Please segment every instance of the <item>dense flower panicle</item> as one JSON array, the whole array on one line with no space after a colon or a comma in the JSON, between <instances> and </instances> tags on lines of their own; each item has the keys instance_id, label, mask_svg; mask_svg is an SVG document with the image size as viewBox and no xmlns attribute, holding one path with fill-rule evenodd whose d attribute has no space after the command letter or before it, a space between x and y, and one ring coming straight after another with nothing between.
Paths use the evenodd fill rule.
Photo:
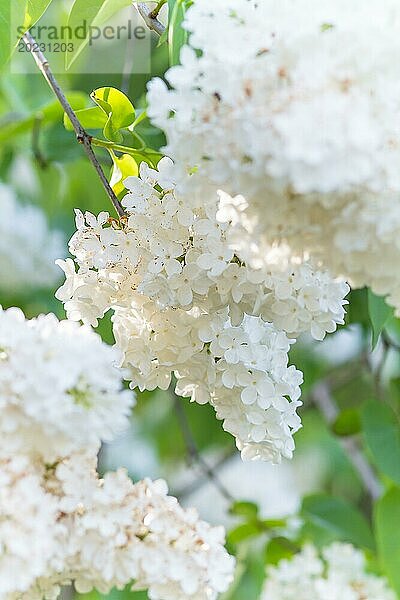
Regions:
<instances>
[{"instance_id":1,"label":"dense flower panicle","mask_svg":"<svg viewBox=\"0 0 400 600\"><path fill-rule=\"evenodd\" d=\"M70 250L78 267L77 273L72 259L58 262L66 273L66 283L57 291L57 297L64 302L68 317L95 325L110 307L114 310L113 323L117 345L124 355L123 365L130 368L132 384L142 389L168 388L173 373L178 380L178 392L200 403L211 402L227 430L235 436L244 457L278 461L281 456L290 457L294 447L292 434L301 425L295 409L299 406L301 374L288 364L289 338L308 331L317 339L321 339L343 321L348 286L313 268L312 264L281 250L270 249L269 257L258 264L253 260L248 265L242 250L232 234L234 229L226 210L218 209L218 197L215 193L207 202L200 202L196 196L187 198L178 193L171 177L173 163L165 157L156 171L142 163L139 177L130 177L124 183L130 192L122 199L128 216L120 222L111 221L107 212L97 216L77 211L77 230L70 242Z\"/></svg>"},{"instance_id":2,"label":"dense flower panicle","mask_svg":"<svg viewBox=\"0 0 400 600\"><path fill-rule=\"evenodd\" d=\"M367 572L365 557L361 552L349 544L339 543L334 543L324 549L320 555L315 547L311 545L305 546L300 553L289 560L283 560L275 567L268 567L267 572L267 577L262 595L262 600L333 600L395 600L396 596L385 579Z\"/></svg>"},{"instance_id":3,"label":"dense flower panicle","mask_svg":"<svg viewBox=\"0 0 400 600\"><path fill-rule=\"evenodd\" d=\"M57 537L62 527L57 523L57 504L55 500L42 486L42 472L36 470L27 458L18 455L7 458L0 458L0 599L7 598L14 592L26 592L37 578L47 571L51 559L56 549Z\"/></svg>"},{"instance_id":4,"label":"dense flower panicle","mask_svg":"<svg viewBox=\"0 0 400 600\"><path fill-rule=\"evenodd\" d=\"M270 248L269 240L274 240L277 246L298 254L309 254L322 265L329 268L331 273L345 274L353 287L363 287L367 285L378 295L387 296L387 300L395 309L396 316L400 316L400 281L397 277L400 254L398 243L400 228L400 214L397 195L390 193L383 193L379 196L365 195L363 199L350 195L329 206L316 205L307 200L303 202L297 197L274 195L275 203L271 203L268 224L264 226L250 207L250 201L244 201L243 197L232 197L222 192L224 214L229 208L229 214L234 224L230 232L230 236L241 250L250 265L253 261L257 264L264 259Z\"/></svg>"},{"instance_id":5,"label":"dense flower panicle","mask_svg":"<svg viewBox=\"0 0 400 600\"><path fill-rule=\"evenodd\" d=\"M28 321L19 309L0 310L0 600L53 600L60 595L62 587L73 583L77 591L84 592L94 589L104 593L134 585L135 589L147 589L152 600L215 600L219 592L225 591L233 577L234 561L223 548L224 532L201 521L195 511L182 509L176 499L168 496L165 482L145 480L134 484L123 469L100 478L97 471L97 453L101 441L111 441L127 423L134 396L131 391L122 389L122 372L115 367L120 352L109 347L89 328L48 315Z\"/></svg>"},{"instance_id":6,"label":"dense flower panicle","mask_svg":"<svg viewBox=\"0 0 400 600\"><path fill-rule=\"evenodd\" d=\"M301 332L310 332L318 339L323 339L326 332L332 332L344 318L344 297L348 292L348 286L315 269L308 261L292 256L283 250L271 251L262 263L250 268L246 263L243 250L233 237L227 211L217 210L218 197L214 194L208 202L199 206L196 198L186 198L175 192L174 187L162 188L160 183L168 184L165 173L173 164L166 158L161 161L158 172L150 169L144 162L141 167L141 178L131 177L124 182L130 192L122 199L128 215L127 224L109 226L109 214L104 212L96 216L76 211L77 232L71 239L69 247L79 267L77 276L71 260L59 263L67 274L67 282L56 294L64 302L69 318L79 320L95 325L111 305L124 307L131 306L132 289L157 301L161 307L183 308L187 310L197 306L204 312L211 313L229 305L231 321L239 325L245 314L260 316L267 322L274 322L291 336L297 337Z\"/></svg>"},{"instance_id":7,"label":"dense flower panicle","mask_svg":"<svg viewBox=\"0 0 400 600\"><path fill-rule=\"evenodd\" d=\"M398 275L400 219L399 201L400 123L400 68L392 58L394 52L399 51L400 6L396 0L347 1L293 0L255 2L251 0L201 0L188 9L184 25L190 33L190 45L182 48L181 65L171 68L165 76L171 87L158 78L149 84L149 116L167 135L166 153L176 162L174 178L188 194L212 184L233 196L244 194L246 207L242 207L240 219L249 229L246 244L288 244L294 254L307 255L336 275L342 276L356 286L369 285L378 294L386 295L400 316L400 280Z\"/></svg>"},{"instance_id":8,"label":"dense flower panicle","mask_svg":"<svg viewBox=\"0 0 400 600\"><path fill-rule=\"evenodd\" d=\"M122 388L122 373L115 366L119 359L119 353L102 342L100 337L88 328L66 321L60 321L53 315L42 316L28 321L19 309L0 310L0 453L20 452L40 457L49 463L74 451L89 447L96 449L101 441L108 441L128 425L128 417L134 401L133 393Z\"/></svg>"},{"instance_id":9,"label":"dense flower panicle","mask_svg":"<svg viewBox=\"0 0 400 600\"><path fill-rule=\"evenodd\" d=\"M291 458L294 449L293 434L302 426L296 410L301 404L299 400L302 374L292 366L288 367L288 353L290 342L285 333L255 317L246 317L240 327L231 326L226 312L217 313L212 317L168 309L160 312L153 303L139 300L133 310L117 309L114 318L114 329L117 345L123 350L125 357L124 365L131 369L132 385L141 389L168 388L173 372L177 378L176 393L202 404L209 402L215 408L217 417L223 420L224 429L233 435L245 459L259 458L278 463L282 457Z\"/></svg>"},{"instance_id":10,"label":"dense flower panicle","mask_svg":"<svg viewBox=\"0 0 400 600\"><path fill-rule=\"evenodd\" d=\"M93 470L86 490L81 495L77 494L80 469L67 463L59 467L56 473L66 495L61 507L67 514L74 514L72 545L79 549L79 555L71 560L71 570L75 572L76 586L81 592L89 591L94 587L107 594L113 586L121 589L133 580L135 589L149 589L149 598L164 600L187 598L199 600L216 598L218 592L225 591L231 579L234 562L223 547L224 533L222 528L213 528L199 519L196 511L182 509L176 499L167 495L168 490L165 482L161 480L154 482L146 480L133 484L123 470L106 474L101 483ZM68 497L68 489L72 490L73 497Z\"/></svg>"},{"instance_id":11,"label":"dense flower panicle","mask_svg":"<svg viewBox=\"0 0 400 600\"><path fill-rule=\"evenodd\" d=\"M150 89L150 114L167 133L172 157L185 166L202 166L202 172L222 184L228 183L235 187L235 193L261 188L263 177L291 186L294 193L351 191L357 186L379 189L400 186L400 179L396 168L399 158L399 148L393 142L399 129L398 117L399 67L391 61L392 52L400 47L397 33L400 22L400 8L395 0L371 0L366 7L362 0L329 2L314 0L293 0L256 2L252 0L223 0L217 5L211 0L203 0L194 4L187 12L185 26L191 34L190 45L183 50L180 66L172 68L166 75L173 89L162 88L161 80L154 80ZM365 26L361 30L359 24L361 17ZM201 56L196 55L193 49L201 50ZM176 155L180 150L182 161Z\"/></svg>"},{"instance_id":12,"label":"dense flower panicle","mask_svg":"<svg viewBox=\"0 0 400 600\"><path fill-rule=\"evenodd\" d=\"M96 473L96 456L86 453L77 453L50 467L36 467L37 474L21 473L14 479L2 480L1 501L9 518L0 529L0 573L4 567L4 576L0 584L0 598L6 600L32 600L58 597L62 586L73 582L77 591L83 593L96 589L107 594L112 588L123 589L130 584L136 589L147 589L152 600L213 600L227 588L232 578L234 560L223 547L224 533L222 528L214 528L200 520L195 510L181 508L176 499L168 496L166 482L146 480L133 484L123 469L100 478ZM31 564L22 553L32 552L32 544L38 547ZM17 576L11 580L5 570L16 565L24 568L11 571ZM22 536L15 539L15 524ZM11 498L16 501L11 507L7 504ZM23 536L26 531L30 536L29 542ZM25 569L25 560L30 568Z\"/></svg>"},{"instance_id":13,"label":"dense flower panicle","mask_svg":"<svg viewBox=\"0 0 400 600\"><path fill-rule=\"evenodd\" d=\"M59 256L65 243L61 232L49 230L43 213L38 207L22 204L18 202L12 189L4 184L0 183L0 196L1 214L0 229L0 290L13 290L13 294L31 288L42 288L56 285L59 279L58 273L54 263Z\"/></svg>"}]
</instances>

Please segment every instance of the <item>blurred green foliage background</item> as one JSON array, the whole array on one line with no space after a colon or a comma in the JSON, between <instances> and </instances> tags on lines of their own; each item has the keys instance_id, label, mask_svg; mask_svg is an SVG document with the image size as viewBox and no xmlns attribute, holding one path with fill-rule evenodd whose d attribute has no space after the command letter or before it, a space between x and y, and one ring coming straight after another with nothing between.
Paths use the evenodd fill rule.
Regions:
<instances>
[{"instance_id":1,"label":"blurred green foliage background","mask_svg":"<svg viewBox=\"0 0 400 600\"><path fill-rule=\"evenodd\" d=\"M347 321L352 326L316 348L310 340L304 340L293 349L291 359L304 373L303 400L303 429L296 435L297 451L293 464L274 467L259 465L251 482L244 475L248 465L241 464L231 436L224 432L211 407L194 405L161 391L138 394L138 404L132 417L132 433L121 443L103 450L102 468L126 465L134 479L145 475L166 477L172 489L184 503L198 501L200 511L209 519L218 522L221 513L213 511L216 497L225 514L224 521L230 531L228 538L230 550L238 556L239 567L235 584L223 600L256 600L262 584L266 562L273 562L293 551L286 537L288 527L298 531L298 540L311 538L319 544L335 539L349 539L373 551L374 545L371 530L372 507L359 476L343 448L343 442L355 435L370 456L371 450L361 433L364 402L383 394L397 415L400 407L400 374L397 345L400 339L400 326L393 317L387 324L386 333L393 344L379 344L371 358L371 323L366 289L351 293ZM74 230L74 208L92 211L110 210L109 201L94 171L71 133L64 129L62 113L40 73L15 75L5 69L0 80L0 179L16 189L22 202L42 207L52 228L62 229L67 240ZM170 58L166 44L159 46L155 35L152 41L151 70L148 74L64 74L58 78L64 92L75 92L78 105L91 106L89 95L93 89L105 86L124 88L136 109L145 107L146 82L155 75L162 75L168 67ZM0 289L0 302L4 307L20 306L30 318L42 312L54 312L60 317L64 316L62 305L54 297L54 289L30 291L20 294L11 289ZM209 466L214 466L218 477L235 501L249 503L236 505L228 516L229 502L205 474L189 451L182 426L183 417L199 450ZM276 524L270 519L293 517L285 513L279 514L280 502L273 498L274 488L292 495L294 508L303 493L315 495L303 501L302 523L292 519L288 524ZM328 425L315 404L315 386L322 381L328 383L340 414L332 425ZM164 136L145 121L140 127L140 134L151 148L160 149ZM53 19L64 24L70 3L59 0L52 5ZM112 600L145 599L147 595L126 590L109 595ZM112 343L111 326L107 316L98 328L105 341ZM107 175L113 165L107 152L99 149L97 153ZM338 499L333 509L325 510L326 498L332 496ZM127 50L117 40L113 49L116 57ZM280 482L283 478L290 483L287 492ZM400 440L398 453L386 459L394 461L400 456ZM87 600L95 600L100 594L87 594ZM388 473L389 480L398 483L395 475ZM332 514L340 515L332 524ZM17 227L18 223L8 223L8 227Z\"/></svg>"}]
</instances>

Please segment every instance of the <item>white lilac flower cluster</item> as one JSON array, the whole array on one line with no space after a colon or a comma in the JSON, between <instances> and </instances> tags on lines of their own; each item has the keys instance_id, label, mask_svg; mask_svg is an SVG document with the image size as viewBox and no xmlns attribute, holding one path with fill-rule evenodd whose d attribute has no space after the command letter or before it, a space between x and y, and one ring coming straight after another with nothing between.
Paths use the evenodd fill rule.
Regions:
<instances>
[{"instance_id":1,"label":"white lilac flower cluster","mask_svg":"<svg viewBox=\"0 0 400 600\"><path fill-rule=\"evenodd\" d=\"M28 600L57 598L62 586L73 583L77 592L84 593L96 589L102 593L109 593L113 588L123 589L130 583L135 590L146 589L153 600L211 600L226 589L231 580L234 562L224 548L224 530L220 527L213 527L200 520L195 509L182 509L175 498L168 496L166 482L145 480L134 484L123 469L105 474L101 480L96 472L96 455L80 452L69 456L55 465L38 467L20 464L15 460L0 460L0 476L3 483L0 494L1 510L7 517L0 525L0 538L3 550L0 556L0 598ZM32 543L35 551L31 562ZM12 581L6 574L11 572L13 576ZM25 509L22 514L21 501Z\"/></svg>"},{"instance_id":2,"label":"white lilac flower cluster","mask_svg":"<svg viewBox=\"0 0 400 600\"><path fill-rule=\"evenodd\" d=\"M117 346L124 354L123 366L129 368L132 385L141 389L168 388L173 374L178 381L176 392L202 404L210 401L226 430L233 434L244 458L260 458L277 462L282 456L290 458L294 448L292 434L301 426L296 410L299 405L301 373L288 364L288 351L294 337L307 331L320 340L343 321L347 284L333 280L329 275L314 269L311 263L293 258L281 249L274 252L257 268L248 266L236 252L230 235L231 223L222 222L221 211L217 214L217 195L209 201L179 195L169 174L173 168L170 159L164 158L156 171L142 163L139 177L131 177L124 181L129 192L122 200L127 216L117 222L103 212L97 217L77 211L77 231L71 239L69 247L78 268L71 259L59 262L66 275L66 281L56 294L64 302L68 318L94 325L111 307L114 311L113 324Z\"/></svg>"},{"instance_id":3,"label":"white lilac flower cluster","mask_svg":"<svg viewBox=\"0 0 400 600\"><path fill-rule=\"evenodd\" d=\"M368 284L378 295L385 295L400 316L399 236L400 232L399 194L400 190L400 67L391 57L400 50L400 4L395 0L346 1L296 0L220 0L201 0L188 9L184 25L190 34L189 45L182 49L180 66L173 67L165 74L170 87L158 78L149 84L149 116L167 135L166 153L175 161L178 181L186 190L201 189L206 182L232 196L231 205L237 208L237 195L242 194L239 236L244 245L288 244L292 252L310 256L337 276L342 276L358 288ZM198 171L187 180L186 174Z\"/></svg>"},{"instance_id":4,"label":"white lilac flower cluster","mask_svg":"<svg viewBox=\"0 0 400 600\"><path fill-rule=\"evenodd\" d=\"M25 205L18 202L12 189L6 185L0 182L0 205L1 209L0 230L0 290L11 290L15 293L23 291L29 288L44 288L56 285L58 280L58 274L54 263L64 245L62 232L49 230L44 215L40 209L32 205Z\"/></svg>"},{"instance_id":5,"label":"white lilac flower cluster","mask_svg":"<svg viewBox=\"0 0 400 600\"><path fill-rule=\"evenodd\" d=\"M324 548L321 556L313 545L306 545L301 552L289 560L284 559L275 567L268 567L267 576L262 595L261 600L334 600L395 600L396 596L385 579L369 573L366 569L366 563L364 554L349 544L341 543L334 543Z\"/></svg>"},{"instance_id":6,"label":"white lilac flower cluster","mask_svg":"<svg viewBox=\"0 0 400 600\"><path fill-rule=\"evenodd\" d=\"M51 314L27 321L19 309L0 310L0 454L21 453L31 455L50 463L75 451L90 448L96 452L101 441L110 441L119 432L126 428L134 397L130 390L122 390L121 375L113 363L118 363L119 355L116 350L102 343L101 338L88 327L81 327L76 323L61 321Z\"/></svg>"},{"instance_id":7,"label":"white lilac flower cluster","mask_svg":"<svg viewBox=\"0 0 400 600\"><path fill-rule=\"evenodd\" d=\"M110 441L128 422L128 414L134 400L133 392L123 389L120 371L113 365L118 359L118 351L106 346L95 332L71 322L60 322L52 315L27 321L17 308L0 312L0 600L52 600L58 597L63 586L74 583L76 590L83 593L95 589L103 593L133 585L135 589L147 589L152 600L213 600L227 588L232 578L234 562L223 547L224 533L222 528L213 528L199 519L195 511L182 509L176 499L168 496L165 482L145 480L134 484L123 469L98 477L97 456L101 441Z\"/></svg>"},{"instance_id":8,"label":"white lilac flower cluster","mask_svg":"<svg viewBox=\"0 0 400 600\"><path fill-rule=\"evenodd\" d=\"M2 456L0 462L0 599L17 598L18 592L24 592L30 588L35 579L48 571L48 565L56 550L57 544L56 539L60 529L57 523L57 501L42 487L42 475L27 457L15 455L7 458Z\"/></svg>"}]
</instances>

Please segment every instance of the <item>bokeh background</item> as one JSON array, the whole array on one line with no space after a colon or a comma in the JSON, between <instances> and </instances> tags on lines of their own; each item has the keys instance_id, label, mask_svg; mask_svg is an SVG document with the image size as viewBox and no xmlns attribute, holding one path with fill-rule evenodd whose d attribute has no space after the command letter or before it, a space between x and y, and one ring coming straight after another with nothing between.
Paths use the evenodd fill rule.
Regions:
<instances>
[{"instance_id":1,"label":"bokeh background","mask_svg":"<svg viewBox=\"0 0 400 600\"><path fill-rule=\"evenodd\" d=\"M133 478L167 478L171 491L183 504L197 507L202 517L227 527L229 548L238 556L239 568L235 584L223 600L256 600L264 577L268 531L243 523L243 515L230 514L231 499L256 503L262 520L289 518L289 527L299 528L302 524L298 516L304 496L324 492L349 500L369 516L370 506L358 474L343 447L349 433L357 433L360 402L375 395L385 385L397 406L400 396L399 369L396 351L385 348L382 341L371 354L371 329L368 316L366 290L351 293L346 329L341 329L320 345L304 337L292 352L291 359L304 373L302 420L305 427L296 435L297 449L294 460L278 466L242 462L230 435L224 432L211 407L192 405L168 392L141 393L132 417L130 430L114 443L103 448L100 457L102 470L125 466ZM14 74L6 71L0 79L0 178L3 185L0 201L0 273L0 302L3 307L20 306L29 318L50 311L63 318L63 307L53 296L61 280L61 273L53 265L55 257L47 234L35 241L37 230L34 225L40 210L50 230L59 232L55 245L61 259L68 256L67 241L74 230L74 208L92 211L110 210L109 203L95 173L71 133L64 129L62 114L40 73ZM148 73L66 73L59 76L63 91L74 91L77 104L90 106L89 92L99 87L112 86L124 90L136 108L145 107L146 82L155 75L162 75L168 67L168 51L154 36L151 42L151 67ZM341 417L323 417L315 404L315 389L327 385ZM159 149L163 143L163 135L145 122L139 131L149 147ZM38 284L30 280L29 271L40 269L40 249L51 273L48 282ZM65 23L70 3L58 0L52 4L52 22ZM120 61L122 52L129 65L129 44L118 39L112 49L116 61ZM111 593L112 600L145 599L147 595L127 591ZM112 343L110 320L106 317L98 328L105 341ZM99 150L98 156L107 174L112 166L107 152ZM321 542L335 538L335 532L321 529L317 533ZM391 324L391 336L398 339L397 322ZM14 195L12 211L3 198ZM122 22L128 17L126 11L114 17ZM101 596L94 592L84 598L95 600ZM32 254L34 245L39 248L39 259ZM33 60L26 54L24 61Z\"/></svg>"}]
</instances>

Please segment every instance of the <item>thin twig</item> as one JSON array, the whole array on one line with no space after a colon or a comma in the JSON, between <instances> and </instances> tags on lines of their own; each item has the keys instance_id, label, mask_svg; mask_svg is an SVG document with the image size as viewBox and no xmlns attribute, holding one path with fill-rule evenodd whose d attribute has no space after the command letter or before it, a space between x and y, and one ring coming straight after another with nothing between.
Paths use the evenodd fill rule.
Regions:
<instances>
[{"instance_id":1,"label":"thin twig","mask_svg":"<svg viewBox=\"0 0 400 600\"><path fill-rule=\"evenodd\" d=\"M166 4L168 0L158 0L158 2L156 6L151 12L149 16L153 19L157 18L159 14L162 7Z\"/></svg>"},{"instance_id":2,"label":"thin twig","mask_svg":"<svg viewBox=\"0 0 400 600\"><path fill-rule=\"evenodd\" d=\"M37 116L34 121L32 131L32 150L36 161L41 169L45 169L48 165L47 161L40 149L39 141L42 121L42 116Z\"/></svg>"},{"instance_id":3,"label":"thin twig","mask_svg":"<svg viewBox=\"0 0 400 600\"><path fill-rule=\"evenodd\" d=\"M200 476L196 476L196 478L191 481L173 493L179 498L186 498L200 489L207 483L209 482L209 476L203 472ZM227 450L217 458L215 462L210 468L214 473L217 472L233 459L237 456L237 452L236 448Z\"/></svg>"},{"instance_id":4,"label":"thin twig","mask_svg":"<svg viewBox=\"0 0 400 600\"><path fill-rule=\"evenodd\" d=\"M146 2L134 2L135 7L136 6L139 13L142 17L146 24L149 29L155 32L160 36L165 32L165 27L157 18L153 16L154 10L147 6Z\"/></svg>"},{"instance_id":5,"label":"thin twig","mask_svg":"<svg viewBox=\"0 0 400 600\"><path fill-rule=\"evenodd\" d=\"M26 32L22 38L25 43L27 48L32 55L39 69L59 101L63 109L69 118L75 131L78 142L82 144L85 152L96 171L102 183L104 188L112 203L116 211L120 217L124 215L124 211L118 199L112 189L92 148L91 141L91 137L82 126L75 113L58 83L53 74L46 58L39 48L35 40L29 32Z\"/></svg>"},{"instance_id":6,"label":"thin twig","mask_svg":"<svg viewBox=\"0 0 400 600\"><path fill-rule=\"evenodd\" d=\"M384 330L383 330L381 334L381 338L383 343L386 348L387 349L392 348L395 350L400 351L400 344L396 341Z\"/></svg>"},{"instance_id":7,"label":"thin twig","mask_svg":"<svg viewBox=\"0 0 400 600\"><path fill-rule=\"evenodd\" d=\"M179 423L189 459L190 459L199 466L205 477L212 483L225 499L232 503L236 500L233 497L220 480L214 469L208 465L201 455L198 449L191 430L186 414L179 398L171 387L171 395L173 396L175 412Z\"/></svg>"},{"instance_id":8,"label":"thin twig","mask_svg":"<svg viewBox=\"0 0 400 600\"><path fill-rule=\"evenodd\" d=\"M378 499L382 493L382 487L374 471L366 459L357 442L354 438L348 437L340 440L341 445L360 477L372 500ZM332 424L336 419L339 413L338 409L334 400L331 395L329 386L324 381L315 385L311 394L314 403L320 411L328 425Z\"/></svg>"}]
</instances>

